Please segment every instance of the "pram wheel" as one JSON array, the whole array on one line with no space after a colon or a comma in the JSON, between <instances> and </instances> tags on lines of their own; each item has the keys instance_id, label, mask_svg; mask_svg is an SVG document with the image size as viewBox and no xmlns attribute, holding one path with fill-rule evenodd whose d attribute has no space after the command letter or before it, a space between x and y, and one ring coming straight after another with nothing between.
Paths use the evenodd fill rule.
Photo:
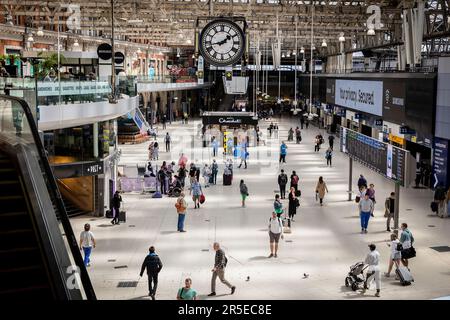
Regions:
<instances>
[{"instance_id":1,"label":"pram wheel","mask_svg":"<svg viewBox=\"0 0 450 320\"><path fill-rule=\"evenodd\" d=\"M353 291L356 291L358 289L358 285L355 281L354 283L352 283L351 287Z\"/></svg>"},{"instance_id":2,"label":"pram wheel","mask_svg":"<svg viewBox=\"0 0 450 320\"><path fill-rule=\"evenodd\" d=\"M345 280L345 285L346 287L350 287L352 283L352 279L350 277L346 277Z\"/></svg>"}]
</instances>

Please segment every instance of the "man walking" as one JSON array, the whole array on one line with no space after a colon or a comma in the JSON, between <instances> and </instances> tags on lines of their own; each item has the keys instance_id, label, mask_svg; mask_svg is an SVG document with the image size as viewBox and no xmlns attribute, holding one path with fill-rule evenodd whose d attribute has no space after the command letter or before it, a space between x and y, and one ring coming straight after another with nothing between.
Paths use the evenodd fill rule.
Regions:
<instances>
[{"instance_id":1,"label":"man walking","mask_svg":"<svg viewBox=\"0 0 450 320\"><path fill-rule=\"evenodd\" d=\"M276 212L272 212L272 216L269 220L269 224L268 229L269 227L270 249L271 252L268 258L273 258L271 257L277 258L278 245L280 237L283 239L283 227L281 218L278 216Z\"/></svg>"},{"instance_id":2,"label":"man walking","mask_svg":"<svg viewBox=\"0 0 450 320\"><path fill-rule=\"evenodd\" d=\"M218 169L218 165L215 159L214 158L212 165L211 164L212 174L212 182L215 186L216 185L217 179Z\"/></svg>"},{"instance_id":3,"label":"man walking","mask_svg":"<svg viewBox=\"0 0 450 320\"><path fill-rule=\"evenodd\" d=\"M220 244L216 241L213 245L213 249L216 251L215 258L215 262L212 271L211 288L211 292L208 296L216 296L216 280L219 276L220 281L231 289L231 294L234 294L236 287L230 284L225 278L225 269L228 261L223 250L220 248Z\"/></svg>"},{"instance_id":4,"label":"man walking","mask_svg":"<svg viewBox=\"0 0 450 320\"><path fill-rule=\"evenodd\" d=\"M391 232L391 228L390 227L391 221L394 217L395 203L395 193L393 192L391 192L390 197L386 198L385 203L385 218L387 218L386 222L387 232Z\"/></svg>"},{"instance_id":5,"label":"man walking","mask_svg":"<svg viewBox=\"0 0 450 320\"><path fill-rule=\"evenodd\" d=\"M89 267L90 265L90 257L92 252L92 248L96 248L96 242L93 234L90 230L90 224L86 223L84 226L84 230L80 235L80 249L83 250L84 254L84 262L85 266Z\"/></svg>"},{"instance_id":6,"label":"man walking","mask_svg":"<svg viewBox=\"0 0 450 320\"><path fill-rule=\"evenodd\" d=\"M301 129L303 130L304 125L305 123L305 119L303 115L300 117Z\"/></svg>"},{"instance_id":7,"label":"man walking","mask_svg":"<svg viewBox=\"0 0 450 320\"><path fill-rule=\"evenodd\" d=\"M165 131L166 127L167 117L165 113L162 118L163 131L164 129Z\"/></svg>"},{"instance_id":8,"label":"man walking","mask_svg":"<svg viewBox=\"0 0 450 320\"><path fill-rule=\"evenodd\" d=\"M283 160L283 163L286 163L287 148L288 148L286 144L285 144L283 140L282 143L280 147L280 157L279 162L281 163Z\"/></svg>"},{"instance_id":9,"label":"man walking","mask_svg":"<svg viewBox=\"0 0 450 320\"><path fill-rule=\"evenodd\" d=\"M327 161L327 166L332 166L332 151L331 147L329 147L326 152L325 157Z\"/></svg>"},{"instance_id":10,"label":"man walking","mask_svg":"<svg viewBox=\"0 0 450 320\"><path fill-rule=\"evenodd\" d=\"M334 141L335 137L333 135L329 135L328 137L329 145L330 149L333 150Z\"/></svg>"},{"instance_id":11,"label":"man walking","mask_svg":"<svg viewBox=\"0 0 450 320\"><path fill-rule=\"evenodd\" d=\"M288 178L286 174L285 174L283 169L281 169L281 172L278 177L278 182L280 191L281 199L285 199L286 187L288 180Z\"/></svg>"},{"instance_id":12,"label":"man walking","mask_svg":"<svg viewBox=\"0 0 450 320\"><path fill-rule=\"evenodd\" d=\"M218 152L218 149L219 145L217 140L213 135L211 145L212 145L213 153L213 157L216 157Z\"/></svg>"},{"instance_id":13,"label":"man walking","mask_svg":"<svg viewBox=\"0 0 450 320\"><path fill-rule=\"evenodd\" d=\"M185 196L184 192L181 192L181 193L175 205L175 206L177 210L178 218L177 231L180 232L186 232L184 229L184 225L186 214L187 204L184 198Z\"/></svg>"},{"instance_id":14,"label":"man walking","mask_svg":"<svg viewBox=\"0 0 450 320\"><path fill-rule=\"evenodd\" d=\"M359 205L361 224L361 233L367 233L367 229L369 220L372 213L373 213L374 207L372 200L369 199L369 195L365 194L363 199L360 200Z\"/></svg>"},{"instance_id":15,"label":"man walking","mask_svg":"<svg viewBox=\"0 0 450 320\"><path fill-rule=\"evenodd\" d=\"M299 130L297 126L295 133L296 133L296 142L298 145L301 141L302 140L300 128Z\"/></svg>"},{"instance_id":16,"label":"man walking","mask_svg":"<svg viewBox=\"0 0 450 320\"><path fill-rule=\"evenodd\" d=\"M164 141L165 139L166 151L167 152L171 151L170 150L171 137L170 136L168 132L167 132Z\"/></svg>"},{"instance_id":17,"label":"man walking","mask_svg":"<svg viewBox=\"0 0 450 320\"><path fill-rule=\"evenodd\" d=\"M152 245L149 249L149 253L144 260L141 269L140 276L141 278L146 268L147 270L149 295L154 301L156 293L158 281L158 275L161 270L163 265L159 257L155 252L155 249ZM153 287L151 286L153 282Z\"/></svg>"},{"instance_id":18,"label":"man walking","mask_svg":"<svg viewBox=\"0 0 450 320\"><path fill-rule=\"evenodd\" d=\"M366 256L365 263L369 265L364 286L362 293L365 293L367 289L370 289L370 286L373 280L375 280L376 286L376 291L375 296L380 298L380 293L381 281L379 265L380 255L376 248L375 244L369 244L370 253Z\"/></svg>"}]
</instances>

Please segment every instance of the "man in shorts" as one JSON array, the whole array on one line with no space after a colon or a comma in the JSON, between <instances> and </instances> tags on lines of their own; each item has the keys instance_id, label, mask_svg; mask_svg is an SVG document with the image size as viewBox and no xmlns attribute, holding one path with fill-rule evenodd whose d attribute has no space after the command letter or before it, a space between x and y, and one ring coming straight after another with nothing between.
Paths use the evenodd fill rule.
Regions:
<instances>
[{"instance_id":1,"label":"man in shorts","mask_svg":"<svg viewBox=\"0 0 450 320\"><path fill-rule=\"evenodd\" d=\"M277 258L278 245L280 237L283 239L283 227L281 218L277 216L278 215L274 212L273 211L272 216L269 220L269 231L270 245L270 249L271 253L268 258L272 258L273 257Z\"/></svg>"}]
</instances>

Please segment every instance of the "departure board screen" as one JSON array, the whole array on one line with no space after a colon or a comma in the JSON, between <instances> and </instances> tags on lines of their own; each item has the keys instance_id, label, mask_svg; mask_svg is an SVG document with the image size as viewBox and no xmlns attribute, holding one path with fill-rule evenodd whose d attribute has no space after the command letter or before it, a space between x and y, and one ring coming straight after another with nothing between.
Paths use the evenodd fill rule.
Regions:
<instances>
[{"instance_id":1,"label":"departure board screen","mask_svg":"<svg viewBox=\"0 0 450 320\"><path fill-rule=\"evenodd\" d=\"M403 186L405 186L406 154L406 150L399 148L393 146L349 129L341 127L341 131L340 150L369 168L378 173L383 175L392 180L397 181Z\"/></svg>"}]
</instances>

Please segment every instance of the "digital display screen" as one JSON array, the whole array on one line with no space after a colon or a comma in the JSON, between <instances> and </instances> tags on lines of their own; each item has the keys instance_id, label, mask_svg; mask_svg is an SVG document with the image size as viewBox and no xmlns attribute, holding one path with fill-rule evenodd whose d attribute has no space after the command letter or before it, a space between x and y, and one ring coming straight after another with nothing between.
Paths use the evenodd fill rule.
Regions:
<instances>
[{"instance_id":1,"label":"digital display screen","mask_svg":"<svg viewBox=\"0 0 450 320\"><path fill-rule=\"evenodd\" d=\"M362 134L352 130L341 127L341 137L340 150L348 155L355 160L360 162L374 171L390 179L398 182L405 187L406 151Z\"/></svg>"}]
</instances>

